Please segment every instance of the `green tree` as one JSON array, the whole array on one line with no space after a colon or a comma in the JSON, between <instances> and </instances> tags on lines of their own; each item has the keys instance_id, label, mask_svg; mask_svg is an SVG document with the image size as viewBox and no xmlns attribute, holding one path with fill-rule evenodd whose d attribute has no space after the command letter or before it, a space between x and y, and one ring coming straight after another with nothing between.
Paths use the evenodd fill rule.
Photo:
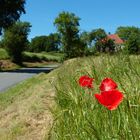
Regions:
<instances>
[{"instance_id":1,"label":"green tree","mask_svg":"<svg viewBox=\"0 0 140 140\"><path fill-rule=\"evenodd\" d=\"M124 48L125 50L126 51L130 54L136 54L140 53L140 36L139 36L136 34L131 34L131 35L127 41L126 42L126 47Z\"/></svg>"},{"instance_id":2,"label":"green tree","mask_svg":"<svg viewBox=\"0 0 140 140\"><path fill-rule=\"evenodd\" d=\"M30 46L30 51L35 52L40 52L45 51L46 47L47 40L47 36L38 36L34 37L31 41Z\"/></svg>"},{"instance_id":3,"label":"green tree","mask_svg":"<svg viewBox=\"0 0 140 140\"><path fill-rule=\"evenodd\" d=\"M58 33L51 33L50 35L46 36L38 36L32 39L30 45L29 50L33 52L40 52L44 51L48 52L53 51L57 51L60 49L58 48L60 44L60 37Z\"/></svg>"},{"instance_id":4,"label":"green tree","mask_svg":"<svg viewBox=\"0 0 140 140\"><path fill-rule=\"evenodd\" d=\"M46 49L44 49L48 52L54 51L58 51L59 50L60 40L60 35L57 33L51 33L48 37L47 35Z\"/></svg>"},{"instance_id":5,"label":"green tree","mask_svg":"<svg viewBox=\"0 0 140 140\"><path fill-rule=\"evenodd\" d=\"M0 0L0 33L1 35L1 31L4 27L4 29L9 27L10 26L16 21L19 19L21 14L24 13L25 13L24 7L25 1L26 0Z\"/></svg>"},{"instance_id":6,"label":"green tree","mask_svg":"<svg viewBox=\"0 0 140 140\"><path fill-rule=\"evenodd\" d=\"M130 54L135 54L139 53L140 49L139 46L140 48L140 28L132 26L129 26L125 27L118 27L116 32L121 38L125 40L125 43L124 52L126 52Z\"/></svg>"},{"instance_id":7,"label":"green tree","mask_svg":"<svg viewBox=\"0 0 140 140\"><path fill-rule=\"evenodd\" d=\"M127 26L125 27L121 26L117 28L116 33L117 35L118 33L119 37L126 41L127 41L132 34L135 34L140 35L140 28L132 26Z\"/></svg>"},{"instance_id":8,"label":"green tree","mask_svg":"<svg viewBox=\"0 0 140 140\"><path fill-rule=\"evenodd\" d=\"M56 25L57 29L61 36L61 41L63 48L64 54L65 52L66 57L71 58L71 57L82 56L84 54L85 46L83 42L81 41L78 32L79 34L79 22L80 18L75 15L75 14L67 12L63 12L58 15L58 16L55 20L54 24Z\"/></svg>"},{"instance_id":9,"label":"green tree","mask_svg":"<svg viewBox=\"0 0 140 140\"><path fill-rule=\"evenodd\" d=\"M11 57L12 61L16 63L21 64L22 60L22 53L25 49L28 43L28 39L27 38L30 31L30 27L31 27L30 23L26 22L18 22L12 25L12 26L5 30L4 35L4 40L3 38L4 45L6 48L8 52Z\"/></svg>"},{"instance_id":10,"label":"green tree","mask_svg":"<svg viewBox=\"0 0 140 140\"><path fill-rule=\"evenodd\" d=\"M103 52L105 50L106 46L106 42L105 42L102 40L106 40L107 36L106 31L105 33L104 29L99 28L99 29L92 30L90 33L90 42L93 42L95 47L95 50L99 52Z\"/></svg>"}]
</instances>

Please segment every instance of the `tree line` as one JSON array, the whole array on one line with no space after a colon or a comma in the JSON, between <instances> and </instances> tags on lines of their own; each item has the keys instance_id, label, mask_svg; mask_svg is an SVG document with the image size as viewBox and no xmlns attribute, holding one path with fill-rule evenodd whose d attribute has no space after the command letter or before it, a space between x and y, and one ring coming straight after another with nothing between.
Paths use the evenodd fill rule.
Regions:
<instances>
[{"instance_id":1,"label":"tree line","mask_svg":"<svg viewBox=\"0 0 140 140\"><path fill-rule=\"evenodd\" d=\"M31 30L31 24L28 22L23 22L19 21L20 15L25 12L25 0L19 0L15 1L9 0L0 0L0 33L2 33L2 41L0 42L0 46L6 48L6 49L11 57L12 61L18 63L22 63L22 51L40 52L44 51L48 52L52 51L61 52L65 54L65 58L71 58L79 56L92 55L99 53L116 53L116 45L114 40L107 38L108 34L102 28L92 30L89 32L83 31L85 32L80 32L80 18L73 13L62 11L54 20L54 25L58 31L55 33L51 33L50 35L42 36L37 36L33 38L29 43L28 36ZM123 47L120 51L130 54L140 54L140 28L132 26L127 26L125 27L121 26L117 28L116 32L119 36L124 42Z\"/></svg>"}]
</instances>

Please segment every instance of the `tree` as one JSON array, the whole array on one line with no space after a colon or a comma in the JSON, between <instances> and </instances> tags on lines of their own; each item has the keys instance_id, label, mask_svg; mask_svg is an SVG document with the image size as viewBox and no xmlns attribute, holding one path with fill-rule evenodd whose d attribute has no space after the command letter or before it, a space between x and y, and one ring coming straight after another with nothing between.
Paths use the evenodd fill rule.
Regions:
<instances>
[{"instance_id":1,"label":"tree","mask_svg":"<svg viewBox=\"0 0 140 140\"><path fill-rule=\"evenodd\" d=\"M54 51L58 51L59 50L60 40L60 35L57 33L51 33L48 37L47 35L46 49L44 49L48 52Z\"/></svg>"},{"instance_id":2,"label":"tree","mask_svg":"<svg viewBox=\"0 0 140 140\"><path fill-rule=\"evenodd\" d=\"M31 41L30 46L30 51L35 52L40 52L45 51L46 47L47 40L47 36L38 36L34 37Z\"/></svg>"},{"instance_id":3,"label":"tree","mask_svg":"<svg viewBox=\"0 0 140 140\"><path fill-rule=\"evenodd\" d=\"M132 26L133 27L129 26L126 26L128 27L118 27L116 32L121 38L125 40L125 49L124 47L125 52L128 52L130 54L134 54L139 53L140 49L140 28Z\"/></svg>"},{"instance_id":4,"label":"tree","mask_svg":"<svg viewBox=\"0 0 140 140\"><path fill-rule=\"evenodd\" d=\"M75 14L67 12L63 12L58 15L58 16L55 20L54 24L56 25L57 29L61 36L61 41L63 48L63 50L66 56L67 57L69 58L83 55L84 53L85 47L83 43L81 41L78 32L79 34L79 22L80 18L76 16L75 15Z\"/></svg>"},{"instance_id":5,"label":"tree","mask_svg":"<svg viewBox=\"0 0 140 140\"><path fill-rule=\"evenodd\" d=\"M57 51L60 49L58 48L60 44L60 37L58 33L51 33L50 35L46 36L38 36L32 39L30 44L30 48L29 50L33 52L40 52L44 51L48 52L53 51Z\"/></svg>"},{"instance_id":6,"label":"tree","mask_svg":"<svg viewBox=\"0 0 140 140\"><path fill-rule=\"evenodd\" d=\"M125 50L130 54L136 54L140 53L140 36L137 36L137 34L131 34L131 35L127 41L126 40L126 45Z\"/></svg>"},{"instance_id":7,"label":"tree","mask_svg":"<svg viewBox=\"0 0 140 140\"><path fill-rule=\"evenodd\" d=\"M90 32L87 32L85 31L81 33L80 36L81 41L86 44L87 47L88 45L89 49L91 47L91 43Z\"/></svg>"},{"instance_id":8,"label":"tree","mask_svg":"<svg viewBox=\"0 0 140 140\"><path fill-rule=\"evenodd\" d=\"M126 41L127 41L132 34L135 34L140 35L140 28L132 26L127 26L125 27L121 26L117 28L116 33L117 35L118 33L119 37Z\"/></svg>"},{"instance_id":9,"label":"tree","mask_svg":"<svg viewBox=\"0 0 140 140\"><path fill-rule=\"evenodd\" d=\"M27 38L30 31L30 27L31 27L30 23L26 22L18 22L12 25L12 26L5 30L4 35L4 40L3 38L4 45L6 48L8 52L11 57L12 61L16 63L21 64L22 60L22 53L24 50L28 42L28 39Z\"/></svg>"},{"instance_id":10,"label":"tree","mask_svg":"<svg viewBox=\"0 0 140 140\"><path fill-rule=\"evenodd\" d=\"M25 1L26 0L0 0L0 35L2 30L4 27L4 29L9 27L10 26L16 21L19 19L21 14L24 13L25 13L24 7Z\"/></svg>"},{"instance_id":11,"label":"tree","mask_svg":"<svg viewBox=\"0 0 140 140\"><path fill-rule=\"evenodd\" d=\"M93 40L97 41L96 42L101 40L107 37L107 35L105 31L103 31L105 30L100 28L98 29L92 30L90 33L90 38L91 42Z\"/></svg>"}]
</instances>

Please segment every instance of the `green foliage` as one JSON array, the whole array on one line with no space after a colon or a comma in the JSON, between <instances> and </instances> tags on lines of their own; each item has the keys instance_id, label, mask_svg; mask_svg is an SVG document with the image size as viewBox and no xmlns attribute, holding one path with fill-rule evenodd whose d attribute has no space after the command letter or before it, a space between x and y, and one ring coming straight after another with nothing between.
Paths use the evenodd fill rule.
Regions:
<instances>
[{"instance_id":1,"label":"green foliage","mask_svg":"<svg viewBox=\"0 0 140 140\"><path fill-rule=\"evenodd\" d=\"M22 53L25 49L28 42L27 38L28 34L30 31L30 27L31 27L30 23L26 22L16 22L18 23L14 24L6 30L5 29L4 36L4 40L3 38L4 45L8 52L13 62L18 63L20 64L22 61Z\"/></svg>"},{"instance_id":2,"label":"green foliage","mask_svg":"<svg viewBox=\"0 0 140 140\"><path fill-rule=\"evenodd\" d=\"M48 39L46 43L47 43L46 46L46 47L45 51L50 52L55 51L59 51L60 39L60 35L57 33L51 33L48 37Z\"/></svg>"},{"instance_id":3,"label":"green foliage","mask_svg":"<svg viewBox=\"0 0 140 140\"><path fill-rule=\"evenodd\" d=\"M38 37L34 37L31 41L29 48L30 51L33 52L38 52L45 51L47 39L47 36L36 36Z\"/></svg>"},{"instance_id":4,"label":"green foliage","mask_svg":"<svg viewBox=\"0 0 140 140\"><path fill-rule=\"evenodd\" d=\"M60 38L59 34L55 33L53 33L47 36L38 36L32 39L30 44L29 49L31 52L40 52L44 51L48 52L53 51L57 51L60 49L58 48L60 44Z\"/></svg>"},{"instance_id":5,"label":"green foliage","mask_svg":"<svg viewBox=\"0 0 140 140\"><path fill-rule=\"evenodd\" d=\"M80 18L76 16L75 15L75 14L67 12L63 12L58 15L58 16L55 20L54 24L56 25L57 29L61 36L61 41L63 48L63 50L67 58L70 58L78 56L82 56L84 53L85 48L85 44L81 41L78 32L79 34L79 30L78 25L79 27L79 22Z\"/></svg>"},{"instance_id":6,"label":"green foliage","mask_svg":"<svg viewBox=\"0 0 140 140\"><path fill-rule=\"evenodd\" d=\"M140 28L132 26L133 27L129 27L130 26L126 27L121 27L117 28L117 29L116 33L123 39L126 41L125 44L124 52L126 53L126 52L130 54L138 54L140 51Z\"/></svg>"},{"instance_id":7,"label":"green foliage","mask_svg":"<svg viewBox=\"0 0 140 140\"><path fill-rule=\"evenodd\" d=\"M25 13L24 7L25 1L25 0L1 0L0 3L0 34L1 32L1 31L4 27L4 29L9 27L10 26L16 21L19 19L21 14L24 13Z\"/></svg>"},{"instance_id":8,"label":"green foliage","mask_svg":"<svg viewBox=\"0 0 140 140\"><path fill-rule=\"evenodd\" d=\"M90 33L90 41L91 41L95 40L96 42L101 40L105 38L106 38L107 35L105 31L103 31L105 30L100 28L98 29L92 30Z\"/></svg>"},{"instance_id":9,"label":"green foliage","mask_svg":"<svg viewBox=\"0 0 140 140\"><path fill-rule=\"evenodd\" d=\"M80 36L81 40L86 44L87 48L87 55L94 54L98 52L114 52L115 50L115 44L113 40L109 39L107 39L107 35L105 31L103 31L105 30L100 28L98 29L93 30L90 32L83 32Z\"/></svg>"},{"instance_id":10,"label":"green foliage","mask_svg":"<svg viewBox=\"0 0 140 140\"><path fill-rule=\"evenodd\" d=\"M113 56L104 55L97 57L91 57L72 60L67 62L60 70L58 74L58 82L56 85L56 95L55 99L57 106L52 112L54 113L54 125L53 130L51 134L51 138L57 140L123 140L135 140L139 139L140 125L140 91L140 83L135 81L139 81L140 73L140 69L139 64L140 60L140 56L133 56L121 55ZM109 77L116 81L118 85L118 89L124 94L124 99L123 101L116 110L112 111L107 110L105 107L98 103L94 97L94 93L100 93L99 86L103 78ZM80 76L87 75L91 77L95 78L94 85L94 89L88 89L80 87L77 82Z\"/></svg>"},{"instance_id":11,"label":"green foliage","mask_svg":"<svg viewBox=\"0 0 140 140\"><path fill-rule=\"evenodd\" d=\"M132 34L126 42L126 47L124 49L130 54L136 54L140 53L140 37L139 39L140 35L139 37L135 34Z\"/></svg>"},{"instance_id":12,"label":"green foliage","mask_svg":"<svg viewBox=\"0 0 140 140\"><path fill-rule=\"evenodd\" d=\"M117 28L116 33L116 34L120 35L118 36L124 40L128 40L131 35L132 37L132 34L138 34L136 35L140 36L140 28L132 26L127 26L125 27L121 26Z\"/></svg>"},{"instance_id":13,"label":"green foliage","mask_svg":"<svg viewBox=\"0 0 140 140\"><path fill-rule=\"evenodd\" d=\"M115 51L115 44L113 40L109 39L103 39L105 40L100 40L96 42L95 47L98 52L105 52L103 53L110 52L111 53Z\"/></svg>"},{"instance_id":14,"label":"green foliage","mask_svg":"<svg viewBox=\"0 0 140 140\"><path fill-rule=\"evenodd\" d=\"M6 50L2 48L0 48L0 60L7 59L9 59L10 58Z\"/></svg>"}]
</instances>

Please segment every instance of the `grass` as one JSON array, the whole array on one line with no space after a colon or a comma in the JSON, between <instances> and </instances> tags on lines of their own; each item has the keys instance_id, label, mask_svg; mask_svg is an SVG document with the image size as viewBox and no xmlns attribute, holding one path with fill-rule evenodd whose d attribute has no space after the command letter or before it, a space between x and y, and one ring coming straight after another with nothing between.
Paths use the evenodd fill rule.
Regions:
<instances>
[{"instance_id":1,"label":"grass","mask_svg":"<svg viewBox=\"0 0 140 140\"><path fill-rule=\"evenodd\" d=\"M32 62L37 61L49 61L62 62L63 60L63 54L59 53L54 53L52 52L48 53L44 52L40 53L25 52L24 53L24 58L23 56L24 61L25 61L29 62L27 61L31 62L34 61Z\"/></svg>"},{"instance_id":2,"label":"grass","mask_svg":"<svg viewBox=\"0 0 140 140\"><path fill-rule=\"evenodd\" d=\"M20 83L14 87L0 94L0 140L29 139L52 140L135 140L139 139L140 135L140 81L140 56L130 56L118 55L114 56L102 55L102 56L73 59L67 61L59 68L48 74L42 73L25 81ZM116 110L110 111L98 103L94 97L94 93L99 93L99 86L103 78L110 77L118 83L118 89L123 92L125 97L123 101ZM95 78L94 85L94 89L90 89L82 88L78 85L77 81L81 75L88 75L91 77Z\"/></svg>"},{"instance_id":3,"label":"grass","mask_svg":"<svg viewBox=\"0 0 140 140\"><path fill-rule=\"evenodd\" d=\"M9 56L5 49L0 48L0 60L10 59L9 58Z\"/></svg>"},{"instance_id":4,"label":"grass","mask_svg":"<svg viewBox=\"0 0 140 140\"><path fill-rule=\"evenodd\" d=\"M28 62L32 61L30 62L34 61L32 62L39 61L52 61L59 62L63 61L63 59L64 55L62 53L52 52L46 52L36 53L28 52L24 52L23 58L25 62L26 61ZM5 49L1 48L0 49L0 60L5 60L10 58L10 57L6 51Z\"/></svg>"},{"instance_id":5,"label":"grass","mask_svg":"<svg viewBox=\"0 0 140 140\"><path fill-rule=\"evenodd\" d=\"M48 65L48 64L57 63L63 62L63 57L65 56L61 53L51 52L46 53L48 52L37 53L25 52L23 54L23 62L24 60L23 65L25 67L40 67ZM16 64L11 62L10 57L6 51L5 49L0 48L0 70L8 70L17 69L21 67L22 66L20 66Z\"/></svg>"},{"instance_id":6,"label":"grass","mask_svg":"<svg viewBox=\"0 0 140 140\"><path fill-rule=\"evenodd\" d=\"M56 87L56 95L55 99L56 103L56 108L52 110L55 119L52 133L50 139L55 140L138 140L140 137L140 81L140 56L127 56L121 55L111 56L103 55L103 56L74 59L67 62L59 71ZM118 89L123 92L125 98L116 110L112 111L108 110L97 102L94 96L94 93L99 93L99 86L101 82L105 77L109 77L113 79L118 85ZM94 89L90 89L82 88L78 85L77 81L81 75L88 75L91 77L95 78L94 85Z\"/></svg>"},{"instance_id":7,"label":"grass","mask_svg":"<svg viewBox=\"0 0 140 140\"><path fill-rule=\"evenodd\" d=\"M53 76L56 74L52 72L48 74L46 74L42 73L27 80L23 82L22 82L6 91L2 93L0 93L0 140L30 139L37 140L43 140L48 139L50 129L52 126L53 119L52 115L49 110L50 107L51 109L54 105L53 100L54 93L55 91L53 87L51 86L50 81L53 82Z\"/></svg>"}]
</instances>

